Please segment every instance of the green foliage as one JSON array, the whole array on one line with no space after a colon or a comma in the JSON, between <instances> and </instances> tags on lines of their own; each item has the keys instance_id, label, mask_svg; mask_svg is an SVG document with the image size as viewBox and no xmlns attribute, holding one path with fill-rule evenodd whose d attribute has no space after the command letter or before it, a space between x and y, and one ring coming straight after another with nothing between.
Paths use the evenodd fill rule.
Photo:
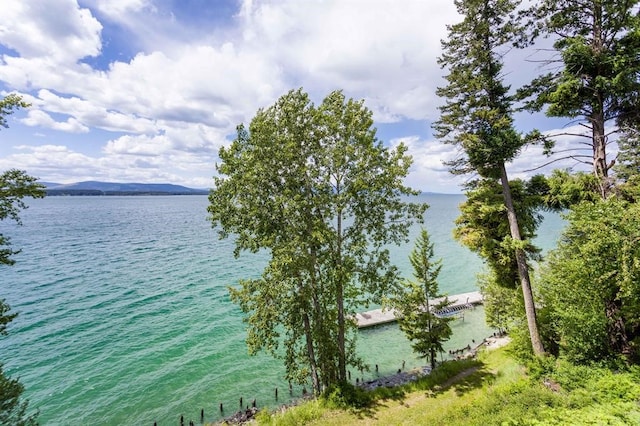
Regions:
<instances>
[{"instance_id":1,"label":"green foliage","mask_svg":"<svg viewBox=\"0 0 640 426\"><path fill-rule=\"evenodd\" d=\"M460 206L460 215L455 222L454 237L464 245L476 253L487 263L497 283L506 287L515 288L518 284L519 280L515 250L503 197L502 186L495 180L483 179L469 183L466 194L467 198ZM535 188L520 180L514 180L509 183L522 239L521 246L531 259L538 260L540 250L529 242L535 235L536 230L542 219L539 209L541 208L541 200Z\"/></svg>"},{"instance_id":2,"label":"green foliage","mask_svg":"<svg viewBox=\"0 0 640 426\"><path fill-rule=\"evenodd\" d=\"M239 287L230 288L231 298L247 314L248 332L247 343L251 353L263 350L284 360L288 379L300 382L311 381L315 392L346 381L346 365L360 365L355 352L355 323L351 320L357 309L379 300L397 283L398 271L389 261L388 245L406 242L409 226L415 221L421 221L427 205L406 202L404 196L417 194L402 183L412 161L402 144L392 151L376 139L371 112L360 101L346 100L340 90L329 94L318 107L313 105L302 89L285 94L271 107L259 110L247 129L240 125L232 145L220 150L219 176L209 197L210 218L222 238L235 235L235 255L243 251L269 250L271 260L260 278L241 281Z\"/></svg>"},{"instance_id":3,"label":"green foliage","mask_svg":"<svg viewBox=\"0 0 640 426\"><path fill-rule=\"evenodd\" d=\"M584 201L589 202L595 202L601 198L600 193L599 180L594 174L581 172L571 173L567 170L555 169L547 179L547 190L543 197L545 206L550 209L559 211L567 209L574 205Z\"/></svg>"},{"instance_id":4,"label":"green foliage","mask_svg":"<svg viewBox=\"0 0 640 426\"><path fill-rule=\"evenodd\" d=\"M443 343L451 337L452 331L449 325L452 318L437 317L434 311L443 309L450 305L447 298L436 304L434 299L441 297L437 280L441 267L441 260L433 261L434 253L434 246L431 242L427 231L423 228L410 255L410 262L413 266L415 282L406 281L389 303L399 314L399 327L411 342L412 347L420 356L428 359L432 368L435 368L438 353L443 352Z\"/></svg>"},{"instance_id":5,"label":"green foliage","mask_svg":"<svg viewBox=\"0 0 640 426\"><path fill-rule=\"evenodd\" d=\"M0 363L0 424L16 426L30 426L38 424L36 418L38 413L27 415L28 401L19 399L24 390L24 386L16 379L12 379L6 376Z\"/></svg>"},{"instance_id":6,"label":"green foliage","mask_svg":"<svg viewBox=\"0 0 640 426\"><path fill-rule=\"evenodd\" d=\"M616 173L616 177L619 181L626 182L635 177L640 176L640 135L637 130L632 129L628 129L622 133L618 140L618 145L619 151L614 169Z\"/></svg>"},{"instance_id":7,"label":"green foliage","mask_svg":"<svg viewBox=\"0 0 640 426\"><path fill-rule=\"evenodd\" d=\"M640 202L640 138L637 130L640 126L637 126L635 130L628 127L618 140L619 153L618 154L616 164L614 168L616 180L616 189L623 199L633 202Z\"/></svg>"},{"instance_id":8,"label":"green foliage","mask_svg":"<svg viewBox=\"0 0 640 426\"><path fill-rule=\"evenodd\" d=\"M0 335L3 336L7 335L6 329L8 324L17 316L17 313L9 314L10 306L2 299L0 299Z\"/></svg>"},{"instance_id":9,"label":"green foliage","mask_svg":"<svg viewBox=\"0 0 640 426\"><path fill-rule=\"evenodd\" d=\"M26 108L30 106L27 102L23 101L22 97L16 94L12 93L3 98L0 102L0 126L6 128L8 127L7 116L11 115L17 110L22 108Z\"/></svg>"},{"instance_id":10,"label":"green foliage","mask_svg":"<svg viewBox=\"0 0 640 426\"><path fill-rule=\"evenodd\" d=\"M19 212L27 207L23 200L27 197L40 198L45 196L44 187L36 182L36 179L19 170L11 169L0 174L0 221L10 219L21 225ZM6 425L25 426L37 425L37 413L27 415L28 401L21 401L20 397L25 389L18 379L12 379L6 376L0 363L0 424ZM8 128L7 116L21 108L30 106L19 96L12 93L0 100L0 126ZM0 233L0 265L11 265L16 262L10 257L20 251L10 249L10 238ZM0 337L7 334L7 326L18 314L9 314L10 308L4 299L0 299Z\"/></svg>"},{"instance_id":11,"label":"green foliage","mask_svg":"<svg viewBox=\"0 0 640 426\"><path fill-rule=\"evenodd\" d=\"M640 329L640 206L613 198L605 201L578 204L568 215L569 225L565 231L557 249L550 253L541 281L542 302L549 312L563 354L575 362L595 362L623 356L629 361L637 360Z\"/></svg>"},{"instance_id":12,"label":"green foliage","mask_svg":"<svg viewBox=\"0 0 640 426\"><path fill-rule=\"evenodd\" d=\"M10 219L20 224L19 212L27 207L24 201L25 197L42 198L45 196L44 186L38 183L36 178L30 176L20 170L12 169L0 174L0 220ZM12 255L20 253L9 248L10 242L10 238L0 233L0 264L11 265L15 262L11 258Z\"/></svg>"},{"instance_id":13,"label":"green foliage","mask_svg":"<svg viewBox=\"0 0 640 426\"><path fill-rule=\"evenodd\" d=\"M413 383L401 387L405 392L396 392L390 399L378 390L371 393L373 400L371 405L363 409L346 408L330 410L324 400L309 401L282 414L274 414L260 424L302 424L309 421L316 425L339 425L368 423L385 424L466 425L635 425L640 423L640 369L635 367L612 370L604 367L574 365L566 360L549 357L537 357L527 370L508 356L506 351L499 349L480 353L479 360L448 361L441 364L430 374Z\"/></svg>"},{"instance_id":14,"label":"green foliage","mask_svg":"<svg viewBox=\"0 0 640 426\"><path fill-rule=\"evenodd\" d=\"M322 397L327 407L332 408L354 408L358 409L368 407L373 403L373 394L348 382L344 382L338 386L333 386L323 392Z\"/></svg>"},{"instance_id":15,"label":"green foliage","mask_svg":"<svg viewBox=\"0 0 640 426\"><path fill-rule=\"evenodd\" d=\"M440 107L441 117L434 125L437 137L447 142L462 147L466 157L450 164L455 173L477 172L483 177L500 178L500 166L517 156L523 146L532 139L520 135L514 129L511 114L512 97L508 94L509 88L502 81L502 55L501 50L523 31L511 17L517 5L514 1L459 0L455 2L459 14L463 16L462 22L448 26L449 34L448 39L442 42L443 52L439 60L440 65L449 69L449 74L445 76L448 84L444 87L438 88L437 93L446 103Z\"/></svg>"},{"instance_id":16,"label":"green foliage","mask_svg":"<svg viewBox=\"0 0 640 426\"><path fill-rule=\"evenodd\" d=\"M44 188L41 184L35 183L37 179L26 174L26 172L14 169L10 169L0 174L0 221L9 218L20 224L19 212L27 207L23 200L26 197L41 198L45 196ZM31 106L22 100L21 96L14 94L9 94L0 101L0 127L8 128L7 116L12 114L19 109ZM0 264L11 265L15 262L10 257L19 252L9 248L10 244L10 238L0 233Z\"/></svg>"},{"instance_id":17,"label":"green foliage","mask_svg":"<svg viewBox=\"0 0 640 426\"><path fill-rule=\"evenodd\" d=\"M552 358L536 358L537 370L529 369L533 376L512 381L501 380L497 384L483 388L479 394L465 404L454 406L439 416L435 423L446 424L484 425L488 424L511 425L554 425L563 424L598 425L602 424L625 425L637 424L640 419L640 409L637 402L640 397L640 386L631 373L625 372L616 373L605 368L575 366L563 360L557 362ZM554 391L542 385L543 381L557 387Z\"/></svg>"},{"instance_id":18,"label":"green foliage","mask_svg":"<svg viewBox=\"0 0 640 426\"><path fill-rule=\"evenodd\" d=\"M2 364L0 364L0 424L4 425L27 426L37 425L37 413L27 415L28 404L28 400L21 400L20 398L24 390L24 386L16 379L12 379L6 376L2 368ZM15 318L17 314L9 314L10 308L4 300L0 300L0 335L7 335L6 326Z\"/></svg>"},{"instance_id":19,"label":"green foliage","mask_svg":"<svg viewBox=\"0 0 640 426\"><path fill-rule=\"evenodd\" d=\"M283 412L274 414L270 413L266 410L261 410L258 414L255 419L259 425L288 426L297 426L307 424L322 417L329 409L323 400L319 399L315 399L290 408Z\"/></svg>"},{"instance_id":20,"label":"green foliage","mask_svg":"<svg viewBox=\"0 0 640 426\"><path fill-rule=\"evenodd\" d=\"M637 0L621 1L542 0L535 3L528 12L534 37L540 34L549 35L554 38L554 46L562 61L562 69L540 76L520 93L531 97L527 107L538 111L547 106L546 115L558 117L580 118L584 126L591 129L589 154L574 153L571 157L580 161L585 157L591 157L593 169L599 180L601 197L606 197L609 189L608 171L612 165L607 159L608 134L613 133L608 128L614 121L617 126L636 125L640 120L640 81L637 77L640 67L640 58L637 54L640 44L640 19ZM546 60L549 64L556 63L558 54ZM579 146L575 151L583 149Z\"/></svg>"}]
</instances>

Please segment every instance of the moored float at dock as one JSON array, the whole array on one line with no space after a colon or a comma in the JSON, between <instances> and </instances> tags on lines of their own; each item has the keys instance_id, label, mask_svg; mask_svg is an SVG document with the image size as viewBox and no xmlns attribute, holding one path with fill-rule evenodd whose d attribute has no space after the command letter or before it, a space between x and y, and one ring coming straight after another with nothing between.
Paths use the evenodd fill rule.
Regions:
<instances>
[{"instance_id":1,"label":"moored float at dock","mask_svg":"<svg viewBox=\"0 0 640 426\"><path fill-rule=\"evenodd\" d=\"M464 312L464 310L472 308L477 305L483 303L483 298L481 292L476 291L449 296L448 297L451 304L445 309L434 311L435 316L448 317L458 315ZM377 309L356 314L356 320L359 328L366 328L397 321L396 313L390 309ZM432 305L435 306L445 298L436 298L431 301Z\"/></svg>"}]
</instances>

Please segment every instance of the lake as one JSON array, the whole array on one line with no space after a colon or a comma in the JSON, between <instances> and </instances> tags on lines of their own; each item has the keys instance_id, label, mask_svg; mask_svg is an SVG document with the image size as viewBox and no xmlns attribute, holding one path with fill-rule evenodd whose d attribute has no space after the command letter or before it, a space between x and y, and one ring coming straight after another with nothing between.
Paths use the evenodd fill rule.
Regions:
<instances>
[{"instance_id":1,"label":"lake","mask_svg":"<svg viewBox=\"0 0 640 426\"><path fill-rule=\"evenodd\" d=\"M0 339L0 358L8 375L21 379L31 408L40 410L39 422L43 425L89 424L110 425L178 424L180 415L199 424L202 408L209 423L238 410L240 397L247 403L255 398L259 406L273 407L301 396L302 389L295 385L290 396L281 363L265 355L249 357L244 341L245 333L240 309L229 301L227 287L240 279L259 276L266 261L263 255L244 255L234 260L231 240L219 240L207 219L207 196L101 197L52 197L29 201L30 208L21 214L24 224L21 228L6 221L0 224L0 231L11 237L14 248L22 249L13 267L2 266L0 293L19 315L9 328L9 336ZM444 259L439 288L450 295L476 290L475 276L482 268L482 261L452 239L452 227L462 195L421 195L430 206L424 219L435 245L436 257ZM395 373L404 359L407 369L425 364L416 358L403 334L392 324L359 332L358 351L370 365L379 364L380 375ZM446 348L457 348L490 334L480 307L454 323L454 336ZM552 247L564 222L556 215L547 215L536 242L545 249ZM412 276L408 256L420 227L414 227L411 244L393 249L393 259L406 277ZM275 388L279 388L279 400L275 400ZM363 378L373 377L376 373L368 372Z\"/></svg>"}]
</instances>

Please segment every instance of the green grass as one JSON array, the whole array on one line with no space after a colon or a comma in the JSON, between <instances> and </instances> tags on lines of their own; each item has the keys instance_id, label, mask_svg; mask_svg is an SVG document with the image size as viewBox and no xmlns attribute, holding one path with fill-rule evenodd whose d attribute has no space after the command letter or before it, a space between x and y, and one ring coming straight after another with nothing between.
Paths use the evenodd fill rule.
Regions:
<instances>
[{"instance_id":1,"label":"green grass","mask_svg":"<svg viewBox=\"0 0 640 426\"><path fill-rule=\"evenodd\" d=\"M352 406L345 406L345 399L339 395L312 401L276 414L262 412L256 422L266 425L347 425L351 424L414 425L640 425L640 369L616 372L603 368L575 366L563 361L546 360L539 366L530 369L531 375L503 349L482 353L478 359L445 363L428 376L415 383L392 389L381 389L366 395L350 395Z\"/></svg>"}]
</instances>

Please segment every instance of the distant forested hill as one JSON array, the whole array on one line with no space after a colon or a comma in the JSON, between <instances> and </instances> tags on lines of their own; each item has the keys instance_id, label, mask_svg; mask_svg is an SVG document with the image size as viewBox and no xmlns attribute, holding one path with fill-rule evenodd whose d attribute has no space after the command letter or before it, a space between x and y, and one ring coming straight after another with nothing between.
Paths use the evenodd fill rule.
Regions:
<instances>
[{"instance_id":1,"label":"distant forested hill","mask_svg":"<svg viewBox=\"0 0 640 426\"><path fill-rule=\"evenodd\" d=\"M63 184L43 182L46 188L47 195L51 196L60 195L204 195L208 194L208 190L204 189L196 189L178 185L170 184L119 183L110 182L87 181L69 184Z\"/></svg>"}]
</instances>

